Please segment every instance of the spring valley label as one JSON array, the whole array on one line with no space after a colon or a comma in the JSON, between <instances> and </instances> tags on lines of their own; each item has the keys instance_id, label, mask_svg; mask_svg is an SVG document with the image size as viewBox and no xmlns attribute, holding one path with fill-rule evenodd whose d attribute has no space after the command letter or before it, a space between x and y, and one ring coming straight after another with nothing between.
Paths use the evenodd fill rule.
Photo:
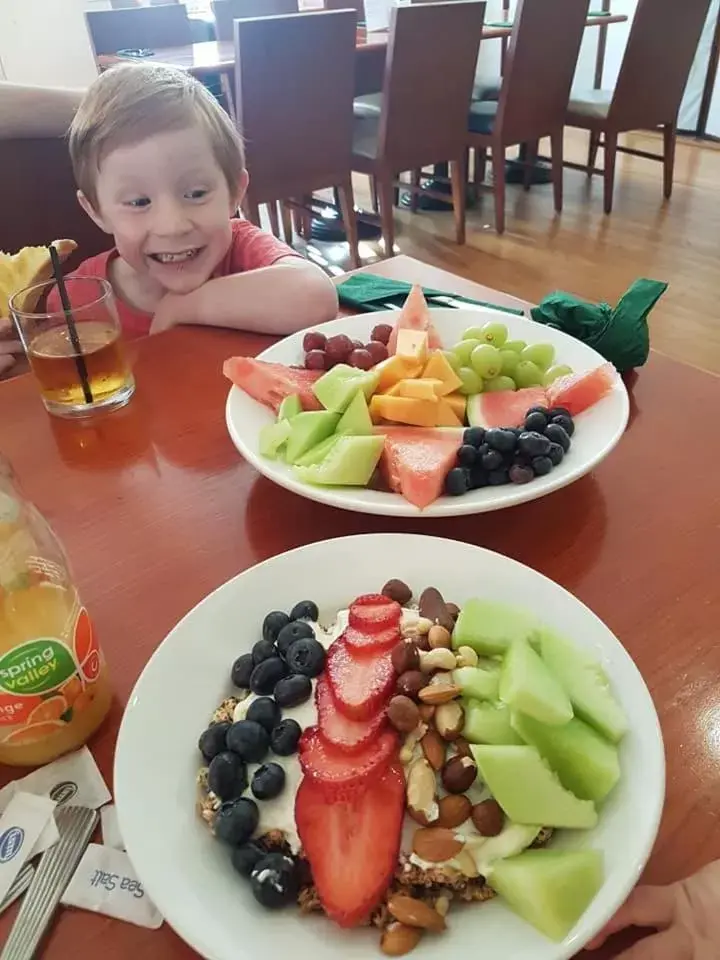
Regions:
<instances>
[{"instance_id":1,"label":"spring valley label","mask_svg":"<svg viewBox=\"0 0 720 960\"><path fill-rule=\"evenodd\" d=\"M40 638L17 647L0 658L0 690L13 694L34 695L54 690L71 677L77 670L72 654L66 645L54 638Z\"/></svg>"}]
</instances>

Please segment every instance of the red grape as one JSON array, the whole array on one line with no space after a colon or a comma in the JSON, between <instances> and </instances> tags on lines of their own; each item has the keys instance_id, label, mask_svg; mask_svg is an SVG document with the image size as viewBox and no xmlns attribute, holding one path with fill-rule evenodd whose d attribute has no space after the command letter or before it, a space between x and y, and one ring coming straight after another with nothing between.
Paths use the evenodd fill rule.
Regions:
<instances>
[{"instance_id":1,"label":"red grape","mask_svg":"<svg viewBox=\"0 0 720 960\"><path fill-rule=\"evenodd\" d=\"M329 363L328 356L325 351L318 349L312 349L305 354L305 367L310 370L318 370L323 371L329 369L330 364Z\"/></svg>"},{"instance_id":2,"label":"red grape","mask_svg":"<svg viewBox=\"0 0 720 960\"><path fill-rule=\"evenodd\" d=\"M353 339L352 344L354 349L363 349L365 348L365 344L361 341L357 339Z\"/></svg>"},{"instance_id":3,"label":"red grape","mask_svg":"<svg viewBox=\"0 0 720 960\"><path fill-rule=\"evenodd\" d=\"M365 350L371 355L374 364L384 361L388 356L387 346L379 341L371 341L366 345Z\"/></svg>"},{"instance_id":4,"label":"red grape","mask_svg":"<svg viewBox=\"0 0 720 960\"><path fill-rule=\"evenodd\" d=\"M332 363L345 362L354 349L352 341L345 334L341 334L330 337L327 341L325 348L329 359Z\"/></svg>"},{"instance_id":5,"label":"red grape","mask_svg":"<svg viewBox=\"0 0 720 960\"><path fill-rule=\"evenodd\" d=\"M374 362L372 357L368 350L363 348L353 350L349 358L349 364L354 367L364 370L368 370L372 368Z\"/></svg>"},{"instance_id":6,"label":"red grape","mask_svg":"<svg viewBox=\"0 0 720 960\"><path fill-rule=\"evenodd\" d=\"M327 340L324 334L310 330L303 338L303 349L305 353L315 350L324 350Z\"/></svg>"},{"instance_id":7,"label":"red grape","mask_svg":"<svg viewBox=\"0 0 720 960\"><path fill-rule=\"evenodd\" d=\"M371 340L380 342L384 344L388 344L393 329L391 325L387 324L379 324L374 327L371 334Z\"/></svg>"}]
</instances>

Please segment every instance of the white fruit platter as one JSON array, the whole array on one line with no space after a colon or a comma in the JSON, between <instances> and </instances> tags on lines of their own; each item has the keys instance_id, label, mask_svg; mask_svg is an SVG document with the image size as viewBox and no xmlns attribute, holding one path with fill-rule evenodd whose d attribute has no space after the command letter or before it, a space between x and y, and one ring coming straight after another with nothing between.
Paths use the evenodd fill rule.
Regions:
<instances>
[{"instance_id":1,"label":"white fruit platter","mask_svg":"<svg viewBox=\"0 0 720 960\"><path fill-rule=\"evenodd\" d=\"M525 318L483 308L427 310L422 304L427 330L404 329L401 312L375 313L339 319L283 339L255 358L229 358L224 371L233 382L226 405L226 425L237 450L261 473L279 485L309 499L350 510L382 515L435 517L472 514L500 509L550 494L588 473L610 453L625 431L629 412L628 396L622 380L597 352L570 336ZM315 338L329 350L344 342L354 350L345 361L331 363L325 350L307 350ZM393 353L373 336L388 336L391 329ZM298 395L288 397L297 382ZM319 369L303 369L316 361Z\"/></svg>"},{"instance_id":2,"label":"white fruit platter","mask_svg":"<svg viewBox=\"0 0 720 960\"><path fill-rule=\"evenodd\" d=\"M310 960L393 955L481 955L506 960L566 960L578 953L615 912L639 878L655 839L664 800L664 754L659 724L649 692L625 648L595 615L559 585L511 559L465 543L413 535L377 534L313 543L266 561L224 584L184 617L155 652L135 686L121 726L116 756L115 787L122 836L148 894L174 929L206 960L241 960L289 954ZM418 660L426 687L414 685L406 658ZM430 801L414 780L419 770L430 780ZM160 748L148 752L148 730Z\"/></svg>"}]
</instances>

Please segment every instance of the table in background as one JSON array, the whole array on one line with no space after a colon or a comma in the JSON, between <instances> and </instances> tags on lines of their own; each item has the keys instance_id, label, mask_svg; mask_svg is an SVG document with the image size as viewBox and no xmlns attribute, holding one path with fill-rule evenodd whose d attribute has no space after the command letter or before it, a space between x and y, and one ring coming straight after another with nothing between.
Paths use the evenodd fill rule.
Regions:
<instances>
[{"instance_id":1,"label":"table in background","mask_svg":"<svg viewBox=\"0 0 720 960\"><path fill-rule=\"evenodd\" d=\"M222 361L231 354L254 355L271 343L271 338L219 330L184 328L134 343L138 391L128 408L85 424L60 421L46 416L29 375L0 384L0 450L13 461L24 489L53 524L68 550L78 583L109 661L117 699L108 721L90 745L107 780L112 785L112 758L121 713L134 683L154 649L183 614L218 585L257 562L307 542L356 533L382 531L422 532L479 544L514 557L556 580L590 606L622 640L643 674L658 707L666 743L668 766L667 802L659 839L646 875L656 883L676 879L720 854L720 835L715 828L720 801L720 647L716 638L719 609L717 586L720 453L714 443L720 379L655 354L631 384L631 415L628 430L617 448L593 473L550 496L497 513L424 521L353 514L299 498L262 477L238 455L227 434L223 415L228 386L221 373ZM50 960L188 960L196 955L166 926L153 932L89 913L63 911L42 955ZM404 256L373 265L368 271L496 303L517 305L520 301ZM16 907L0 918L0 937L6 936ZM588 960L605 960L613 954L604 949L588 955ZM149 732L148 750L161 749ZM11 779L11 770L3 768L1 783ZM672 454L682 448L681 464Z\"/></svg>"}]
</instances>

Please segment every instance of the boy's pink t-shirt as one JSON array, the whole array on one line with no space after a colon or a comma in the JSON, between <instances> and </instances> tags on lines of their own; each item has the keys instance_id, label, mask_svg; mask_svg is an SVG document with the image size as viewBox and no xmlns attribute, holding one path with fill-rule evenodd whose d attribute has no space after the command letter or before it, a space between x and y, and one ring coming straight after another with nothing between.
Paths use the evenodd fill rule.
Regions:
<instances>
[{"instance_id":1,"label":"boy's pink t-shirt","mask_svg":"<svg viewBox=\"0 0 720 960\"><path fill-rule=\"evenodd\" d=\"M272 235L263 231L248 221L234 218L231 222L232 232L232 241L227 253L213 273L212 278L228 276L270 266L282 258L299 255L287 245ZM130 339L148 335L153 318L152 314L141 311L122 301L116 294L115 300L124 337ZM70 277L99 277L108 280L109 263L119 254L114 249L85 260ZM57 299L59 308L59 297L54 289L48 301Z\"/></svg>"}]
</instances>

